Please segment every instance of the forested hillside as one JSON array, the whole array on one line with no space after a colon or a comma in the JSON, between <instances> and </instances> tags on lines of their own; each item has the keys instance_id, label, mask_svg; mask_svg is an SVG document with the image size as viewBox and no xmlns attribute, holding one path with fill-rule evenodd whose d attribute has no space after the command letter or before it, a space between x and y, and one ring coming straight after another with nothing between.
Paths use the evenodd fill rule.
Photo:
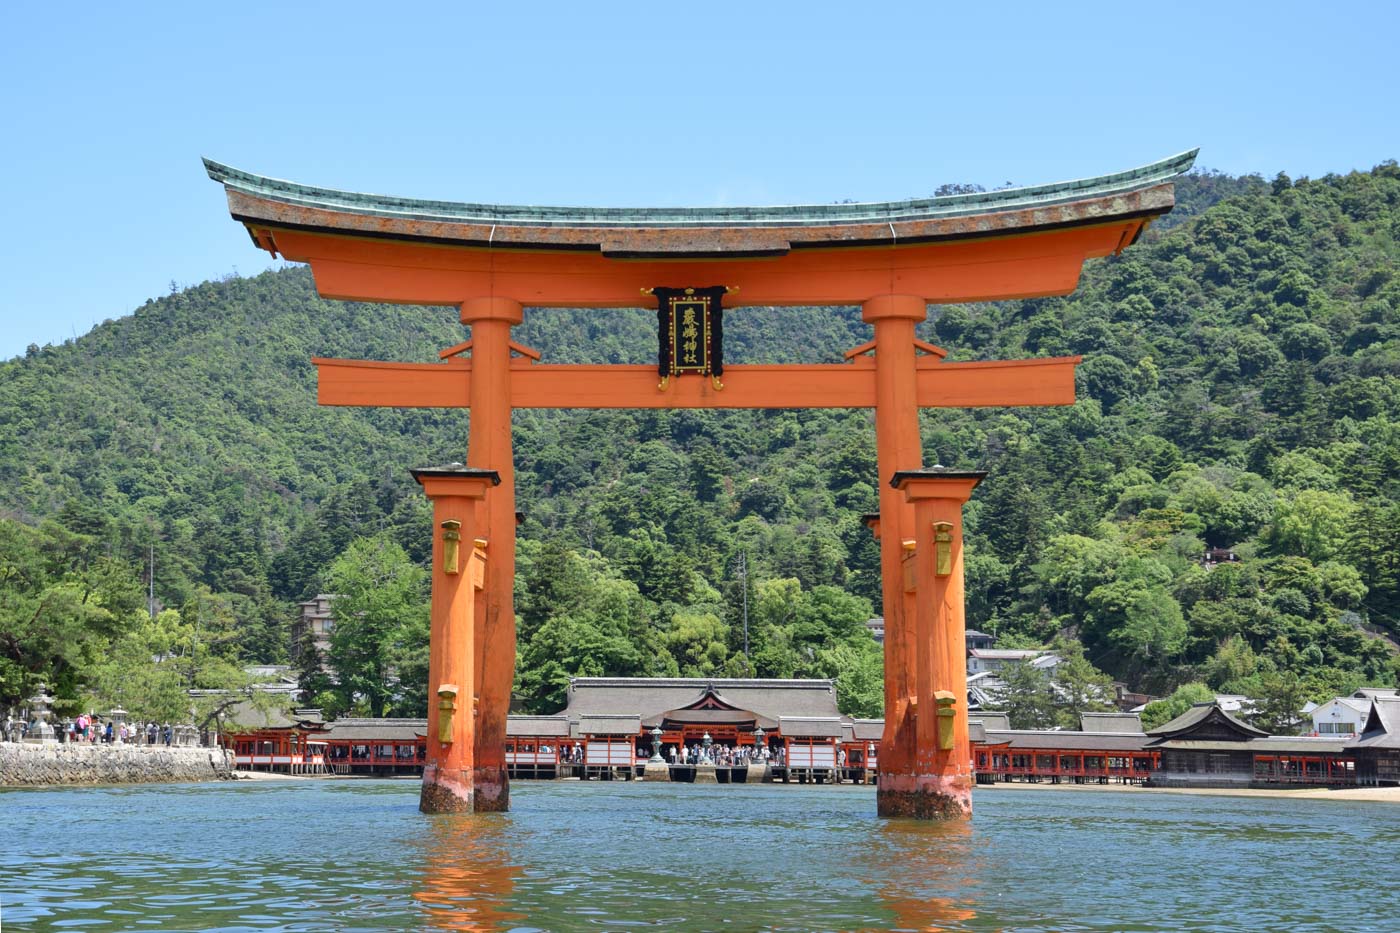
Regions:
<instances>
[{"instance_id":1,"label":"forested hillside","mask_svg":"<svg viewBox=\"0 0 1400 933\"><path fill-rule=\"evenodd\" d=\"M1090 682L1102 672L1156 694L1190 683L1291 701L1365 683L1394 683L1400 668L1390 640L1400 631L1400 174L1393 161L1366 173L1301 181L1193 175L1179 184L1179 209L1120 258L1091 262L1071 298L933 308L923 334L959 360L1081 354L1080 401L1071 408L924 412L925 462L990 470L968 509L968 623L1014 644L1057 644ZM153 654L181 684L227 677L234 661L283 659L295 600L381 572L397 573L403 600L420 603L429 513L407 467L463 459L466 412L318 409L312 355L427 361L464 337L452 311L321 301L303 268L175 290L79 339L0 365L0 706L48 679L66 702L116 697ZM518 412L515 427L522 534L518 604L521 638L519 690L533 709L553 708L570 674L837 676L846 709L878 713L880 654L861 624L878 606L877 548L858 518L876 505L872 415L855 411ZM726 316L726 356L733 362L832 361L870 336L855 310L735 310ZM655 316L639 311L530 311L516 338L560 362L651 362ZM420 675L421 613L367 636L406 684ZM746 558L750 660L744 661L739 556ZM150 557L161 618L143 622ZM1242 559L1205 570L1205 548L1230 548ZM372 705L406 712L415 704L391 691ZM343 692L327 703L370 704L368 696Z\"/></svg>"}]
</instances>

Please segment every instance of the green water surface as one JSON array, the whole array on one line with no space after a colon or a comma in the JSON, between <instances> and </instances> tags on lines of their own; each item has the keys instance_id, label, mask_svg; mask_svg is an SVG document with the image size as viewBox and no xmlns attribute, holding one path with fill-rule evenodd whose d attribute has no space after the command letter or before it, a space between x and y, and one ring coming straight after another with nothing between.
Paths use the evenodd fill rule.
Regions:
<instances>
[{"instance_id":1,"label":"green water surface","mask_svg":"<svg viewBox=\"0 0 1400 933\"><path fill-rule=\"evenodd\" d=\"M4 930L83 930L353 931L360 930L1079 930L1400 931L1400 808L1384 804L999 788L979 791L971 824L945 825L879 820L871 788L617 783L516 783L508 815L426 817L418 812L416 782L337 780L9 791L0 794L0 917Z\"/></svg>"}]
</instances>

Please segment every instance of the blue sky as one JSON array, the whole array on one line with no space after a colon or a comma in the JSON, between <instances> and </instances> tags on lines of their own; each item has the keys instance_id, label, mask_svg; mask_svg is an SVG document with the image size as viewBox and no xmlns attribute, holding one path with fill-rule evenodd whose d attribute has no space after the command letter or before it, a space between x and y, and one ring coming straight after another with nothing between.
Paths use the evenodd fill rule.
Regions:
<instances>
[{"instance_id":1,"label":"blue sky","mask_svg":"<svg viewBox=\"0 0 1400 933\"><path fill-rule=\"evenodd\" d=\"M1200 145L1200 165L1233 173L1315 175L1361 169L1400 155L1400 81L1395 70L1400 4L907 3L694 4L342 3L5 5L0 30L0 359L73 337L180 284L267 268L198 162L202 154L256 172L332 187L434 198L511 203L646 205L824 202L924 196L943 182L1034 184L1122 169Z\"/></svg>"}]
</instances>

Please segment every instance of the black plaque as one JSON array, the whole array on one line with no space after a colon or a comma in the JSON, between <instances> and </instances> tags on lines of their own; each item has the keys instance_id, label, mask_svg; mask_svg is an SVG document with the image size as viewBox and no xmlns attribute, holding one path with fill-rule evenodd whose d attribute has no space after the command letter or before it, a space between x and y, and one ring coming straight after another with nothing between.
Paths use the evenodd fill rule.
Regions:
<instances>
[{"instance_id":1,"label":"black plaque","mask_svg":"<svg viewBox=\"0 0 1400 933\"><path fill-rule=\"evenodd\" d=\"M654 288L651 293L658 298L658 373L663 380L679 375L701 375L719 377L723 372L722 339L722 297L728 290L723 286L712 287Z\"/></svg>"}]
</instances>

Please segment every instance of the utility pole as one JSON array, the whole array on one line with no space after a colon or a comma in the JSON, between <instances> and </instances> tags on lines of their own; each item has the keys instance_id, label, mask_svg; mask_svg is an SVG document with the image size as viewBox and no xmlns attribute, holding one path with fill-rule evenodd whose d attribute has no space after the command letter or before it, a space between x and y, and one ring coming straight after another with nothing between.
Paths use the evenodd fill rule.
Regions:
<instances>
[{"instance_id":1,"label":"utility pole","mask_svg":"<svg viewBox=\"0 0 1400 933\"><path fill-rule=\"evenodd\" d=\"M743 646L746 668L750 670L749 657L749 640L748 627L747 570L746 551L741 551L736 564L736 573L741 582L742 592Z\"/></svg>"},{"instance_id":2,"label":"utility pole","mask_svg":"<svg viewBox=\"0 0 1400 933\"><path fill-rule=\"evenodd\" d=\"M155 572L154 551L154 542L152 538L149 548L149 571L148 594L148 608L149 616L153 621L156 617L156 606L154 592L154 576Z\"/></svg>"}]
</instances>

